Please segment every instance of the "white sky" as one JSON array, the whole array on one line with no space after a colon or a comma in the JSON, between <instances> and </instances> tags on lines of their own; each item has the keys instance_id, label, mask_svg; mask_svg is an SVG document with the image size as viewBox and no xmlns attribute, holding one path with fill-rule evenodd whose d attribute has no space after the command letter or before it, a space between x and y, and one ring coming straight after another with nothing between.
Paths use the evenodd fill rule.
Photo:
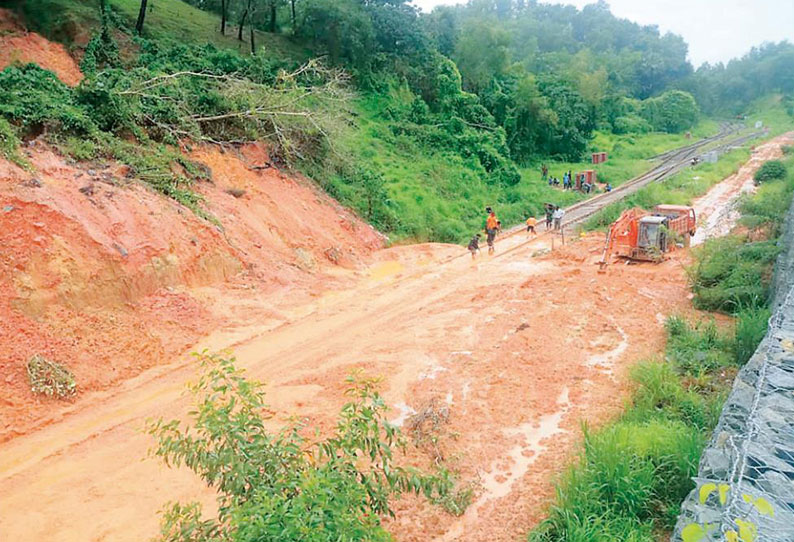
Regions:
<instances>
[{"instance_id":1,"label":"white sky","mask_svg":"<svg viewBox=\"0 0 794 542\"><path fill-rule=\"evenodd\" d=\"M780 41L785 39L794 42L794 0L607 0L614 15L645 25L656 24L663 33L669 31L681 35L689 45L689 57L695 67L706 61L711 62L726 61L744 54L753 46L768 41ZM414 4L428 12L436 5L464 3L464 0L414 0ZM571 4L580 8L596 0L541 0L542 3L558 3Z\"/></svg>"}]
</instances>

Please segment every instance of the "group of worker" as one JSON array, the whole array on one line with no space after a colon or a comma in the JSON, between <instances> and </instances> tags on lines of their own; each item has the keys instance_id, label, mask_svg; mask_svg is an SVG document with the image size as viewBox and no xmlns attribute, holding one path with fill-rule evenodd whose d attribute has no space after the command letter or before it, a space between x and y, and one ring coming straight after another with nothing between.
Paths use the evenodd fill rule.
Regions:
<instances>
[{"instance_id":1,"label":"group of worker","mask_svg":"<svg viewBox=\"0 0 794 542\"><path fill-rule=\"evenodd\" d=\"M494 244L496 236L502 231L502 224L491 207L486 207L486 211L487 215L484 227L486 235L486 240L488 248L488 254L493 254L495 250ZM548 204L546 206L546 226L547 230L553 228L560 231L562 225L562 219L565 212L561 207ZM479 251L479 243L482 236L481 233L476 233L469 242L468 247L473 260ZM529 216L526 220L526 229L527 235L537 235L536 229L537 219L533 216Z\"/></svg>"},{"instance_id":2,"label":"group of worker","mask_svg":"<svg viewBox=\"0 0 794 542\"><path fill-rule=\"evenodd\" d=\"M571 170L563 173L562 184L558 178L548 174L548 168L544 163L541 168L542 177L543 181L548 183L549 186L559 186L561 183L563 190L573 190L576 188L574 178ZM581 189L584 193L589 194L595 189L594 183L590 183L584 178L582 178L581 185ZM607 183L605 189L606 192L610 192L612 189L611 183Z\"/></svg>"}]
</instances>

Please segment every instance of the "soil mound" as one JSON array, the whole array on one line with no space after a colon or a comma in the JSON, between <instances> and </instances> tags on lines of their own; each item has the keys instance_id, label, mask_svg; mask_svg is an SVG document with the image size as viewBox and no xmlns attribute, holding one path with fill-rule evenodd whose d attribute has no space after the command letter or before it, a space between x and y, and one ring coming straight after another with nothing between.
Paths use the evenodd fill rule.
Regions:
<instances>
[{"instance_id":1,"label":"soil mound","mask_svg":"<svg viewBox=\"0 0 794 542\"><path fill-rule=\"evenodd\" d=\"M61 81L70 86L75 86L82 80L83 76L76 62L61 44L51 42L37 33L29 32L20 24L12 12L0 8L0 70L15 62L26 63L35 63L46 69L55 73Z\"/></svg>"}]
</instances>

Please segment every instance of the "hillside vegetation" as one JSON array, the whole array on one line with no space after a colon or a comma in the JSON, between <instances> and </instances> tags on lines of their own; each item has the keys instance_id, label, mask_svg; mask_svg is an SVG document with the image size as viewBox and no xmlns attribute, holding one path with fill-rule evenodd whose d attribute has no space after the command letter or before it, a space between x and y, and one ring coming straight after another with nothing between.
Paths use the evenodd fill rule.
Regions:
<instances>
[{"instance_id":1,"label":"hillside vegetation","mask_svg":"<svg viewBox=\"0 0 794 542\"><path fill-rule=\"evenodd\" d=\"M646 169L648 157L685 143L685 131L697 136L713 134L718 124L702 115L701 99L709 112L731 117L760 93L725 93L718 67L694 71L686 59L687 46L680 37L614 17L603 2L582 9L514 0L479 0L422 14L404 0L195 0L144 3L142 19L139 0L31 0L15 4L32 30L71 45L87 77L77 88L69 88L35 67L11 66L2 73L1 119L4 147L41 133L77 159L114 159L130 164L138 177L202 214L202 205L189 186L206 175L203 167L182 157L176 149L192 140L231 145L258 138L272 142L275 165L300 169L394 240L406 239L460 242L481 226L482 208L496 204L503 222L513 223L540 212L544 203L568 204L585 196L548 187L540 178L540 163L548 163L551 174L561 179L563 171L590 168L586 159L590 151L608 151L611 161L596 167L600 180L617 185ZM751 54L741 62L787 73L788 43ZM781 75L766 81L764 93L782 92L781 108L789 107L792 82Z\"/></svg>"}]
</instances>

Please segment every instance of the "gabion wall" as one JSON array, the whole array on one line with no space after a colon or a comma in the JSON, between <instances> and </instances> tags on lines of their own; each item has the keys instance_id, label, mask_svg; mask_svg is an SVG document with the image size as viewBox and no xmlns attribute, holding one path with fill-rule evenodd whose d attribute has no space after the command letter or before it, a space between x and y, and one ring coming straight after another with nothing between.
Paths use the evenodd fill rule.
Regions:
<instances>
[{"instance_id":1,"label":"gabion wall","mask_svg":"<svg viewBox=\"0 0 794 542\"><path fill-rule=\"evenodd\" d=\"M784 249L777 262L774 284L773 314L767 334L751 359L738 375L711 440L702 456L695 488L685 500L672 538L672 542L794 542L794 287L794 252L791 248L794 237L794 218L790 208L782 242Z\"/></svg>"}]
</instances>

